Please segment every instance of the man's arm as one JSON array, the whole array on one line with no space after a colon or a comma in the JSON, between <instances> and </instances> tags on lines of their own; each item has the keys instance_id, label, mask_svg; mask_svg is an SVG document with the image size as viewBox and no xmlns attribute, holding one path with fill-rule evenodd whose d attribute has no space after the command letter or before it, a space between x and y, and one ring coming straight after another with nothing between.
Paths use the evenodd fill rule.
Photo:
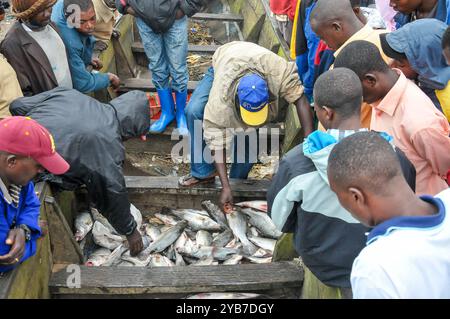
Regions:
<instances>
[{"instance_id":1,"label":"man's arm","mask_svg":"<svg viewBox=\"0 0 450 319\"><path fill-rule=\"evenodd\" d=\"M226 150L217 150L213 152L213 156L215 165L217 171L222 185L222 189L219 201L224 211L227 211L227 207L233 204L233 198L231 188L229 182L227 171L226 162Z\"/></svg>"},{"instance_id":2,"label":"man's arm","mask_svg":"<svg viewBox=\"0 0 450 319\"><path fill-rule=\"evenodd\" d=\"M184 14L189 17L193 16L196 13L202 10L203 7L205 7L207 0L183 0L185 1L180 1L180 7Z\"/></svg>"},{"instance_id":3,"label":"man's arm","mask_svg":"<svg viewBox=\"0 0 450 319\"><path fill-rule=\"evenodd\" d=\"M313 120L313 115L310 104L309 103L305 95L303 94L300 99L298 99L296 103L295 103L297 111L298 116L302 127L303 135L305 137L306 137L314 131Z\"/></svg>"}]
</instances>

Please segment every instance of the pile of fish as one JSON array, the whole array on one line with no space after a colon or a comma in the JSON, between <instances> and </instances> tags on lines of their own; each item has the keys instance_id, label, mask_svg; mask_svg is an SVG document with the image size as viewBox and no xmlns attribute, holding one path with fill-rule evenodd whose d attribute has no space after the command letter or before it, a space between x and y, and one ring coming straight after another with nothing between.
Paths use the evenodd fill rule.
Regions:
<instances>
[{"instance_id":1,"label":"pile of fish","mask_svg":"<svg viewBox=\"0 0 450 319\"><path fill-rule=\"evenodd\" d=\"M143 267L220 265L233 265L243 263L267 263L271 262L276 241L281 235L267 213L267 203L263 201L253 201L236 204L231 212L224 214L220 208L210 201L203 201L202 206L205 210L181 209L164 209L159 213L154 214L145 224L140 211L131 204L131 212L136 221L143 239L145 249L137 256L131 256L127 246L126 238L120 235L99 212L94 209L89 212L84 212L78 215L75 221L75 239L79 242L87 260L86 265L91 266L138 266Z\"/></svg>"}]
</instances>

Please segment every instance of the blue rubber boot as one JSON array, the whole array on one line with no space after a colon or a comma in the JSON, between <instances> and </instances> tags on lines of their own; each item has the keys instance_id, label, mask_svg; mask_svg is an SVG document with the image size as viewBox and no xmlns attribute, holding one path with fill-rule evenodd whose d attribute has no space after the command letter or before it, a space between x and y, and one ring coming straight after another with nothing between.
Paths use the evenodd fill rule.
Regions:
<instances>
[{"instance_id":1,"label":"blue rubber boot","mask_svg":"<svg viewBox=\"0 0 450 319\"><path fill-rule=\"evenodd\" d=\"M157 92L160 100L161 106L161 111L162 113L160 118L155 123L151 125L150 130L151 133L162 133L170 123L174 120L175 116L174 111L174 102L171 89L158 89Z\"/></svg>"},{"instance_id":2,"label":"blue rubber boot","mask_svg":"<svg viewBox=\"0 0 450 319\"><path fill-rule=\"evenodd\" d=\"M187 127L187 122L185 113L185 109L187 101L187 90L183 92L181 92L175 91L176 97L176 119L178 131L180 135L188 135L189 133Z\"/></svg>"}]
</instances>

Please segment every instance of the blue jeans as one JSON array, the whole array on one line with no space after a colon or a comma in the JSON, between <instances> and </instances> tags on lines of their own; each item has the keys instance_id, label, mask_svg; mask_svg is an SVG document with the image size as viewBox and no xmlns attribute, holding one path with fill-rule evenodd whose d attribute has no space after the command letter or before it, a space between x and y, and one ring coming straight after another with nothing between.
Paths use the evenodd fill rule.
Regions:
<instances>
[{"instance_id":1,"label":"blue jeans","mask_svg":"<svg viewBox=\"0 0 450 319\"><path fill-rule=\"evenodd\" d=\"M175 21L172 27L166 32L162 34L155 33L144 21L137 17L136 22L143 44L146 55L149 61L149 68L152 73L152 81L157 89L164 89L171 88L176 91L180 92L184 92L187 88L189 77L186 58L188 54L188 30L187 32L188 23L187 16ZM170 78L173 80L170 86Z\"/></svg>"},{"instance_id":2,"label":"blue jeans","mask_svg":"<svg viewBox=\"0 0 450 319\"><path fill-rule=\"evenodd\" d=\"M198 126L196 132L194 129L195 122L203 124L204 110L209 98L209 94L214 80L214 71L211 66L192 95L186 110L187 124L190 135L191 157L191 175L196 178L201 179L205 178L211 175L216 171L215 166L212 162L209 156L210 152L203 137L203 131L202 124L200 130ZM230 174L230 178L246 179L254 164L250 162L250 151L249 138L245 138L245 163L237 163L237 139L235 136L234 145L234 161L231 168ZM201 143L196 143L199 138L194 133L201 134ZM205 152L209 158L205 159L204 156ZM257 149L257 145L251 145L254 147Z\"/></svg>"}]
</instances>

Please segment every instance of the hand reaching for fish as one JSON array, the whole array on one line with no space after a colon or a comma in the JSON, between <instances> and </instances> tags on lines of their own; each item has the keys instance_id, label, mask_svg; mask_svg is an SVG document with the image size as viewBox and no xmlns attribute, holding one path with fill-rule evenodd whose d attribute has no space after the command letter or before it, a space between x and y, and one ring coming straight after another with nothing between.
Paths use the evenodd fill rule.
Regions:
<instances>
[{"instance_id":1,"label":"hand reaching for fish","mask_svg":"<svg viewBox=\"0 0 450 319\"><path fill-rule=\"evenodd\" d=\"M231 212L233 208L233 198L231 190L229 187L224 187L221 192L220 199L220 203L222 206L223 211L227 214Z\"/></svg>"},{"instance_id":2,"label":"hand reaching for fish","mask_svg":"<svg viewBox=\"0 0 450 319\"><path fill-rule=\"evenodd\" d=\"M128 242L131 256L135 256L139 254L143 249L144 247L141 234L139 232L137 228L136 228L132 234L128 236L127 237Z\"/></svg>"}]
</instances>

